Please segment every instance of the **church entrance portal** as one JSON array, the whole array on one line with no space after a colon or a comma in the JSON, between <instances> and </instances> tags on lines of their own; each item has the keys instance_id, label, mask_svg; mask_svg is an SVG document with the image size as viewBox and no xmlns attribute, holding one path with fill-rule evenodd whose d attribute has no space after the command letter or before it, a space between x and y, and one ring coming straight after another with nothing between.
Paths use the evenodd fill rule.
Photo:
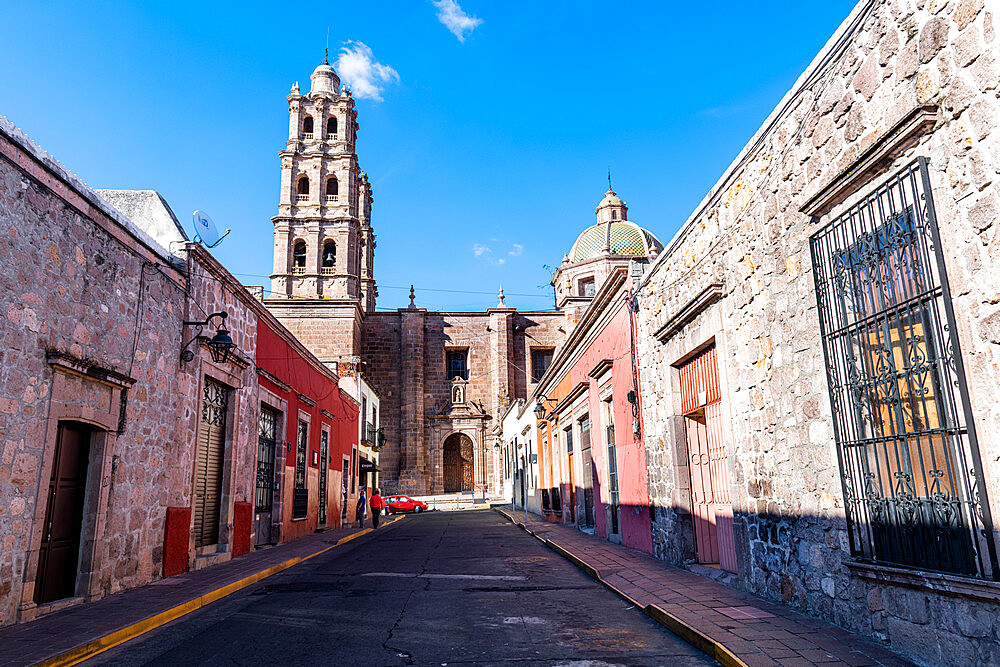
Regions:
<instances>
[{"instance_id":1,"label":"church entrance portal","mask_svg":"<svg viewBox=\"0 0 1000 667\"><path fill-rule=\"evenodd\" d=\"M453 492L472 491L474 483L473 444L469 437L459 432L448 437L444 443L444 489L446 493Z\"/></svg>"}]
</instances>

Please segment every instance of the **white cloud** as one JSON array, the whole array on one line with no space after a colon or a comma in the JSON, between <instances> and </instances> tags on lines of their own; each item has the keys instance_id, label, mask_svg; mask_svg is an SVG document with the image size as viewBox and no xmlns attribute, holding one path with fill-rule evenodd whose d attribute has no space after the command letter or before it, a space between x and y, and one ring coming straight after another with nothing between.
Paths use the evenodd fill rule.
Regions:
<instances>
[{"instance_id":1,"label":"white cloud","mask_svg":"<svg viewBox=\"0 0 1000 667\"><path fill-rule=\"evenodd\" d=\"M437 18L449 31L453 33L460 42L464 42L467 36L484 21L475 17L471 17L464 12L456 0L432 0L432 4L437 8Z\"/></svg>"},{"instance_id":2,"label":"white cloud","mask_svg":"<svg viewBox=\"0 0 1000 667\"><path fill-rule=\"evenodd\" d=\"M398 73L391 66L375 61L372 49L362 42L350 40L343 46L337 61L336 68L343 81L351 90L353 95L358 98L364 98L381 101L383 86L387 84L398 83L400 79Z\"/></svg>"},{"instance_id":3,"label":"white cloud","mask_svg":"<svg viewBox=\"0 0 1000 667\"><path fill-rule=\"evenodd\" d=\"M473 253L476 258L493 265L504 265L507 261L507 257L497 257L492 248L484 244L476 243L472 246ZM519 244L511 244L511 250L506 251L506 255L513 257L521 255L523 251L523 246ZM500 250L498 254L503 254L504 250Z\"/></svg>"}]
</instances>

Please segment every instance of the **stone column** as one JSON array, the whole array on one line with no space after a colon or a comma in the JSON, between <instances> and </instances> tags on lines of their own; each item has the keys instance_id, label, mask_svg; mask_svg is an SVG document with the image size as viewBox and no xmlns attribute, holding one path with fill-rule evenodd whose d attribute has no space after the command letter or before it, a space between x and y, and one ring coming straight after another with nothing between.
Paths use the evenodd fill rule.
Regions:
<instances>
[{"instance_id":1,"label":"stone column","mask_svg":"<svg viewBox=\"0 0 1000 667\"><path fill-rule=\"evenodd\" d=\"M414 308L399 309L401 315L400 332L400 344L402 361L400 407L400 420L401 426L399 491L414 494L424 493L428 466L425 444L424 426L424 333L426 309Z\"/></svg>"},{"instance_id":2,"label":"stone column","mask_svg":"<svg viewBox=\"0 0 1000 667\"><path fill-rule=\"evenodd\" d=\"M290 224L285 220L275 222L274 257L273 271L274 277L271 282L271 296L286 295L290 294L288 275L289 269L289 256L291 240Z\"/></svg>"}]
</instances>

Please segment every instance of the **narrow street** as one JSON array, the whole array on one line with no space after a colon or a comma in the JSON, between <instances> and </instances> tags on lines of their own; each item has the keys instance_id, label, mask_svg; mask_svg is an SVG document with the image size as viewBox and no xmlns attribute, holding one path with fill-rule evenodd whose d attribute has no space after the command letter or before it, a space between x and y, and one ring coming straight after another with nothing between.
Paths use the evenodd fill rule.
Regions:
<instances>
[{"instance_id":1,"label":"narrow street","mask_svg":"<svg viewBox=\"0 0 1000 667\"><path fill-rule=\"evenodd\" d=\"M416 665L500 664L675 665L716 664L659 626L502 517L490 511L414 515L345 546L336 549L96 657L89 664L129 665L258 664Z\"/></svg>"}]
</instances>

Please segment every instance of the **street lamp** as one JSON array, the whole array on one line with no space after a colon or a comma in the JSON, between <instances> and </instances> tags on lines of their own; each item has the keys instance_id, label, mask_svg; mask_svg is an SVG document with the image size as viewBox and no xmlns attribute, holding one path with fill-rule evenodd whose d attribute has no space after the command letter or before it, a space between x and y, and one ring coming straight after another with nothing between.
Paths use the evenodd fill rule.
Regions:
<instances>
[{"instance_id":1,"label":"street lamp","mask_svg":"<svg viewBox=\"0 0 1000 667\"><path fill-rule=\"evenodd\" d=\"M209 325L212 319L218 317L220 321L215 334L207 343L212 359L217 363L224 363L236 346L225 323L228 316L227 311L220 311L211 314L203 321L186 321L182 323L186 326L195 326L199 328L198 333L193 337L182 347L181 360L187 362L194 358L194 353L187 349L194 341L200 337L204 327Z\"/></svg>"},{"instance_id":2,"label":"street lamp","mask_svg":"<svg viewBox=\"0 0 1000 667\"><path fill-rule=\"evenodd\" d=\"M380 450L386 444L387 438L384 432L384 427L379 427L376 432L376 449Z\"/></svg>"},{"instance_id":3,"label":"street lamp","mask_svg":"<svg viewBox=\"0 0 1000 667\"><path fill-rule=\"evenodd\" d=\"M550 401L555 403L557 399L551 399L542 394L539 394L534 411L537 421L545 421L545 411L544 402Z\"/></svg>"}]
</instances>

